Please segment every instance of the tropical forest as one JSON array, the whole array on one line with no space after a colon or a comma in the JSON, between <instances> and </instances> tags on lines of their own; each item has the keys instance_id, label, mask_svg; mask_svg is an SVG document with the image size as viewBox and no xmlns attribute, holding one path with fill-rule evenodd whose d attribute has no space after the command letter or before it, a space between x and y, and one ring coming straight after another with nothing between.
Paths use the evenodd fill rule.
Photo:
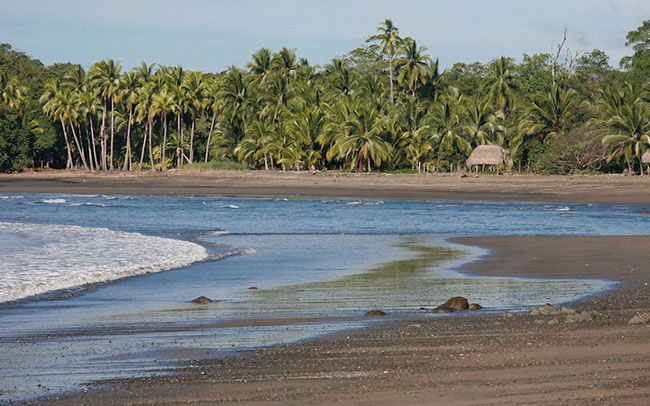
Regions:
<instances>
[{"instance_id":1,"label":"tropical forest","mask_svg":"<svg viewBox=\"0 0 650 406\"><path fill-rule=\"evenodd\" d=\"M650 19L624 38L631 53L613 68L605 51L580 49L566 27L547 53L522 55L519 62L511 56L496 56L491 62L457 63L443 71L433 51L404 34L387 18L359 46L321 66L311 64L293 49L258 49L244 67L233 66L222 72L202 72L144 62L127 71L120 61L109 58L96 62L86 70L74 63L59 63L48 66L7 44L0 44L0 171L11 172L48 168L93 171L165 171L184 168L252 169L271 171L321 171L446 173L466 170L466 160L475 147L490 143L506 149L513 162L512 172L557 174L604 173L644 174L650 146Z\"/></svg>"}]
</instances>

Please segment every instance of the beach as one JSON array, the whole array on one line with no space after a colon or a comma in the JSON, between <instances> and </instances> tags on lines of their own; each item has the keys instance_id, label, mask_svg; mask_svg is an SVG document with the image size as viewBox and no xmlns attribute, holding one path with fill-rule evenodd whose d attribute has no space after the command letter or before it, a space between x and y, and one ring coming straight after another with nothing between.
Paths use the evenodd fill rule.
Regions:
<instances>
[{"instance_id":1,"label":"beach","mask_svg":"<svg viewBox=\"0 0 650 406\"><path fill-rule=\"evenodd\" d=\"M520 175L486 176L451 174L388 174L378 173L364 174L332 172L221 171L186 170L163 173L139 172L128 173L116 172L108 174L73 171L54 171L13 174L0 174L0 193L80 193L169 195L269 196L308 197L332 197L419 200L433 199L442 200L506 200L617 204L632 203L650 205L650 176L595 175L591 176L562 176Z\"/></svg>"},{"instance_id":2,"label":"beach","mask_svg":"<svg viewBox=\"0 0 650 406\"><path fill-rule=\"evenodd\" d=\"M437 404L453 405L532 404L646 404L650 394L650 323L628 324L636 315L650 311L650 236L582 237L576 236L459 237L452 242L490 249L489 255L458 270L475 275L589 279L594 278L620 281L615 290L568 304L571 309L593 315L584 320L571 322L568 313L537 315L516 312L506 313L457 312L451 316L433 317L421 310L388 319L365 329L332 334L304 342L268 347L217 358L198 360L179 367L177 374L159 377L118 379L91 386L88 391L54 396L36 403L58 405L120 405L241 404L402 405ZM316 173L196 172L160 174L131 174L35 173L0 176L0 193L74 193L236 196L332 197L416 200L517 200L521 201L650 205L650 181L648 177L598 176L553 177L549 176L461 176Z\"/></svg>"}]
</instances>

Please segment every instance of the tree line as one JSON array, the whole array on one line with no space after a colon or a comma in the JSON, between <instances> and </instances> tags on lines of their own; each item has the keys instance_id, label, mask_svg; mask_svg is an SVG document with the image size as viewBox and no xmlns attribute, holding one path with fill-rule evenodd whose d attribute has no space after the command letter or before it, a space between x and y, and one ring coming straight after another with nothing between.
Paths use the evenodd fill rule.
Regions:
<instances>
[{"instance_id":1,"label":"tree line","mask_svg":"<svg viewBox=\"0 0 650 406\"><path fill-rule=\"evenodd\" d=\"M324 170L445 172L460 169L475 146L494 143L510 151L518 171L560 173L623 171L643 173L642 155L650 149L650 19L626 36L635 54L622 60L620 69L611 68L607 54L599 50L572 53L562 50L567 37L549 54L524 55L521 64L506 56L487 63L457 63L442 73L437 63L415 39L402 36L390 20L385 20L363 45L321 67L297 57L295 50L283 48L276 53L262 47L243 68L233 66L221 73L205 73L143 62L126 72L119 61L107 59L94 63L86 72L80 65L58 64L47 66L4 43L0 47L0 170L9 171L46 167L103 171L163 170L201 163L237 162L249 168L272 170Z\"/></svg>"}]
</instances>

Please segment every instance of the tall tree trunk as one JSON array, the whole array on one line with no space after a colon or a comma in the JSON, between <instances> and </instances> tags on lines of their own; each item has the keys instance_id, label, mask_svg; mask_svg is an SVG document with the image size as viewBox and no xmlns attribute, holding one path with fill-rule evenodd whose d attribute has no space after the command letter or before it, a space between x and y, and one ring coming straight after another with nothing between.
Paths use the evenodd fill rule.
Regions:
<instances>
[{"instance_id":1,"label":"tall tree trunk","mask_svg":"<svg viewBox=\"0 0 650 406\"><path fill-rule=\"evenodd\" d=\"M82 161L82 163L84 170L88 170L88 167L87 162L85 158L85 154L81 144L80 143L76 134L76 132L72 123L70 123L70 127L72 131L73 137L73 139L78 150Z\"/></svg>"},{"instance_id":2,"label":"tall tree trunk","mask_svg":"<svg viewBox=\"0 0 650 406\"><path fill-rule=\"evenodd\" d=\"M64 120L61 117L61 122L64 135L64 139L66 144L67 154L67 158L66 169L72 169L73 165L73 161L72 156L71 149L68 137Z\"/></svg>"},{"instance_id":3,"label":"tall tree trunk","mask_svg":"<svg viewBox=\"0 0 650 406\"><path fill-rule=\"evenodd\" d=\"M640 154L639 153L638 158L639 162L640 176L644 176L643 163L642 159L642 155Z\"/></svg>"},{"instance_id":4,"label":"tall tree trunk","mask_svg":"<svg viewBox=\"0 0 650 406\"><path fill-rule=\"evenodd\" d=\"M193 116L192 120L191 131L190 142L189 159L189 163L192 164L193 163L194 153L194 145L195 125L195 119Z\"/></svg>"},{"instance_id":5,"label":"tall tree trunk","mask_svg":"<svg viewBox=\"0 0 650 406\"><path fill-rule=\"evenodd\" d=\"M102 112L102 122L100 131L101 153L102 164L101 167L103 171L107 170L106 164L107 160L107 150L106 152L107 147L105 126L106 122L106 115L107 107L106 100L104 100L104 108Z\"/></svg>"},{"instance_id":6,"label":"tall tree trunk","mask_svg":"<svg viewBox=\"0 0 650 406\"><path fill-rule=\"evenodd\" d=\"M153 122L153 118L150 114L148 119L149 123L149 127L148 146L149 154L151 169L152 172L155 172L155 166L153 154L152 149L152 140Z\"/></svg>"},{"instance_id":7,"label":"tall tree trunk","mask_svg":"<svg viewBox=\"0 0 650 406\"><path fill-rule=\"evenodd\" d=\"M110 170L113 171L114 169L114 100L115 99L111 98L111 133L110 154Z\"/></svg>"},{"instance_id":8,"label":"tall tree trunk","mask_svg":"<svg viewBox=\"0 0 650 406\"><path fill-rule=\"evenodd\" d=\"M362 173L363 171L363 154L365 145L363 145L360 149L358 156L358 173Z\"/></svg>"},{"instance_id":9,"label":"tall tree trunk","mask_svg":"<svg viewBox=\"0 0 650 406\"><path fill-rule=\"evenodd\" d=\"M88 145L88 159L90 171L95 171L95 168L93 160L92 151L91 152L92 145L90 136L90 132L88 128L88 127L87 123L85 127L86 137L86 141Z\"/></svg>"},{"instance_id":10,"label":"tall tree trunk","mask_svg":"<svg viewBox=\"0 0 650 406\"><path fill-rule=\"evenodd\" d=\"M206 164L208 162L210 146L211 135L214 128L215 121L216 117L216 110L214 110L209 133L206 145L205 160Z\"/></svg>"},{"instance_id":11,"label":"tall tree trunk","mask_svg":"<svg viewBox=\"0 0 650 406\"><path fill-rule=\"evenodd\" d=\"M161 146L160 151L160 157L163 169L163 171L167 171L166 158L166 151L167 131L167 127L166 112L163 112L163 137Z\"/></svg>"},{"instance_id":12,"label":"tall tree trunk","mask_svg":"<svg viewBox=\"0 0 650 406\"><path fill-rule=\"evenodd\" d=\"M97 156L95 139L94 134L94 127L91 114L89 114L90 130L92 144L92 152L95 163L95 169L99 171L99 162Z\"/></svg>"},{"instance_id":13,"label":"tall tree trunk","mask_svg":"<svg viewBox=\"0 0 650 406\"><path fill-rule=\"evenodd\" d=\"M267 171L269 170L267 154L265 153L263 154L264 158L265 170Z\"/></svg>"},{"instance_id":14,"label":"tall tree trunk","mask_svg":"<svg viewBox=\"0 0 650 406\"><path fill-rule=\"evenodd\" d=\"M390 87L390 102L392 106L394 103L394 98L393 81L393 77L392 58L392 54L388 53L389 67Z\"/></svg>"},{"instance_id":15,"label":"tall tree trunk","mask_svg":"<svg viewBox=\"0 0 650 406\"><path fill-rule=\"evenodd\" d=\"M131 143L130 139L132 120L132 105L129 108L129 116L127 128L126 147L126 152L124 160L123 171L132 171L131 148Z\"/></svg>"},{"instance_id":16,"label":"tall tree trunk","mask_svg":"<svg viewBox=\"0 0 650 406\"><path fill-rule=\"evenodd\" d=\"M141 152L139 164L139 171L143 170L142 169L143 164L144 160L145 152L147 144L148 123L149 122L145 123L145 131L144 131L142 147Z\"/></svg>"}]
</instances>

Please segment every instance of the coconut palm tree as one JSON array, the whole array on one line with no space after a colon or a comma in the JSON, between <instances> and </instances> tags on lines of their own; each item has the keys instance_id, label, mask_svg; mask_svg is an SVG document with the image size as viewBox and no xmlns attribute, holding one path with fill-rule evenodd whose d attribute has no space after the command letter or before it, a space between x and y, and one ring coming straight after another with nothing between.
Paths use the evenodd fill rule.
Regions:
<instances>
[{"instance_id":1,"label":"coconut palm tree","mask_svg":"<svg viewBox=\"0 0 650 406\"><path fill-rule=\"evenodd\" d=\"M426 83L429 70L429 64L431 60L430 56L424 54L428 47L424 46L418 47L414 39L408 37L404 39L401 51L403 55L395 61L399 70L398 83L407 85L412 94L412 98L415 99L415 94L420 84Z\"/></svg>"},{"instance_id":2,"label":"coconut palm tree","mask_svg":"<svg viewBox=\"0 0 650 406\"><path fill-rule=\"evenodd\" d=\"M91 86L98 89L99 93L103 100L104 106L102 114L102 120L100 132L100 137L102 141L102 169L106 171L107 153L107 142L105 128L108 105L110 101L111 121L110 162L109 169L114 170L114 153L113 155L114 143L115 111L115 103L119 100L120 90L120 83L121 62L110 59L105 59L92 65L89 71L90 82Z\"/></svg>"},{"instance_id":3,"label":"coconut palm tree","mask_svg":"<svg viewBox=\"0 0 650 406\"><path fill-rule=\"evenodd\" d=\"M252 55L253 61L246 64L246 66L249 70L249 72L256 76L254 80L256 84L264 83L265 80L271 71L272 53L268 48L261 48L256 52Z\"/></svg>"},{"instance_id":4,"label":"coconut palm tree","mask_svg":"<svg viewBox=\"0 0 650 406\"><path fill-rule=\"evenodd\" d=\"M157 93L157 89L155 83L152 81L148 81L137 90L136 119L140 122L145 122L145 130L141 152L139 165L139 169L142 170L146 148L148 145L149 160L152 171L155 171L155 167L152 144L153 123L156 112L156 107L154 103Z\"/></svg>"},{"instance_id":5,"label":"coconut palm tree","mask_svg":"<svg viewBox=\"0 0 650 406\"><path fill-rule=\"evenodd\" d=\"M49 83L45 95L40 99L44 103L43 108L44 112L49 115L52 119L60 121L64 136L68 157L66 169L72 169L73 165L72 151L67 131L68 124L73 132L73 138L80 155L84 169L88 171L87 160L86 162L84 151L80 144L75 132L74 125L78 116L79 108L78 93L73 89L69 87L63 87L58 81L54 80Z\"/></svg>"},{"instance_id":6,"label":"coconut palm tree","mask_svg":"<svg viewBox=\"0 0 650 406\"><path fill-rule=\"evenodd\" d=\"M155 95L152 104L153 111L161 116L163 123L163 131L160 150L160 160L163 170L167 170L166 156L167 134L168 129L167 122L167 113L176 109L174 97L164 88L161 92Z\"/></svg>"},{"instance_id":7,"label":"coconut palm tree","mask_svg":"<svg viewBox=\"0 0 650 406\"><path fill-rule=\"evenodd\" d=\"M126 142L126 148L124 160L123 171L132 171L131 132L133 118L133 114L134 106L138 98L137 90L140 84L139 77L135 70L124 74L121 78L121 84L122 82L120 99L126 102L128 113L128 118Z\"/></svg>"},{"instance_id":8,"label":"coconut palm tree","mask_svg":"<svg viewBox=\"0 0 650 406\"><path fill-rule=\"evenodd\" d=\"M532 102L525 112L525 119L520 122L520 126L528 135L538 134L543 141L550 137L563 133L568 128L575 104L577 103L577 94L573 89L564 90L559 87L555 86L548 93L534 95Z\"/></svg>"},{"instance_id":9,"label":"coconut palm tree","mask_svg":"<svg viewBox=\"0 0 650 406\"><path fill-rule=\"evenodd\" d=\"M205 158L205 162L208 163L212 135L215 128L215 125L217 114L221 112L223 106L219 97L219 90L222 84L216 79L210 79L206 84L206 88L204 104L212 113L210 128L208 132L208 137L206 143Z\"/></svg>"},{"instance_id":10,"label":"coconut palm tree","mask_svg":"<svg viewBox=\"0 0 650 406\"><path fill-rule=\"evenodd\" d=\"M393 72L394 74L393 65L393 57L399 49L402 39L399 35L399 29L393 25L393 22L389 19L387 19L377 27L378 34L372 36L367 39L366 42L373 41L379 42L381 52L385 54L388 60L389 64L390 99L391 106L394 102L394 91L393 87L394 85Z\"/></svg>"},{"instance_id":11,"label":"coconut palm tree","mask_svg":"<svg viewBox=\"0 0 650 406\"><path fill-rule=\"evenodd\" d=\"M465 126L463 114L463 97L459 94L457 89L452 88L448 94L443 97L440 101L433 104L430 109L432 124L434 131L434 136L439 142L439 149L447 150L453 153L469 154L472 150L470 142L464 128Z\"/></svg>"},{"instance_id":12,"label":"coconut palm tree","mask_svg":"<svg viewBox=\"0 0 650 406\"><path fill-rule=\"evenodd\" d=\"M623 158L628 166L628 171L632 174L631 163L631 158L635 157L639 161L640 175L643 176L643 169L642 156L646 150L650 149L650 109L639 98L631 104L623 105L618 114L607 121L608 133L603 139L603 145L609 148L610 154L607 161L609 162L613 159Z\"/></svg>"},{"instance_id":13,"label":"coconut palm tree","mask_svg":"<svg viewBox=\"0 0 650 406\"><path fill-rule=\"evenodd\" d=\"M236 152L240 161L247 162L250 166L253 162L256 163L261 158L263 158L265 170L269 171L269 145L272 141L271 130L270 125L263 121L256 120L246 126L246 135L235 149Z\"/></svg>"},{"instance_id":14,"label":"coconut palm tree","mask_svg":"<svg viewBox=\"0 0 650 406\"><path fill-rule=\"evenodd\" d=\"M183 85L188 110L191 117L191 123L189 149L189 155L188 159L190 164L193 163L194 155L194 144L196 121L197 115L202 112L205 106L205 99L206 85L203 79L203 75L199 72L189 72Z\"/></svg>"},{"instance_id":15,"label":"coconut palm tree","mask_svg":"<svg viewBox=\"0 0 650 406\"><path fill-rule=\"evenodd\" d=\"M515 95L516 86L514 78L513 67L513 60L510 58L502 57L493 61L490 66L491 72L487 79L486 85L489 87L488 93L491 100L494 100L494 104L495 108L505 114L508 111L512 111L516 102Z\"/></svg>"},{"instance_id":16,"label":"coconut palm tree","mask_svg":"<svg viewBox=\"0 0 650 406\"><path fill-rule=\"evenodd\" d=\"M18 85L18 81L16 77L9 78L8 74L4 71L0 71L0 102L4 103L11 108L17 108L23 100L26 92L26 88L22 86Z\"/></svg>"},{"instance_id":17,"label":"coconut palm tree","mask_svg":"<svg viewBox=\"0 0 650 406\"><path fill-rule=\"evenodd\" d=\"M363 172L364 159L370 172L372 162L379 166L383 160L388 159L389 146L382 137L382 128L381 115L377 110L362 104L358 104L353 110L350 119L344 125L345 132L340 135L335 145L341 157L353 157L353 168L355 164L359 172Z\"/></svg>"},{"instance_id":18,"label":"coconut palm tree","mask_svg":"<svg viewBox=\"0 0 650 406\"><path fill-rule=\"evenodd\" d=\"M487 98L481 98L477 96L469 99L465 106L466 112L466 123L465 130L474 146L488 144L495 144L503 146L504 142L503 134L505 130L503 126L499 123L499 119L503 120L503 116L500 111L495 112L493 106Z\"/></svg>"},{"instance_id":19,"label":"coconut palm tree","mask_svg":"<svg viewBox=\"0 0 650 406\"><path fill-rule=\"evenodd\" d=\"M273 70L280 71L287 79L291 79L296 77L296 73L299 66L297 65L295 50L290 49L283 47L279 52L273 55L271 62L271 66Z\"/></svg>"},{"instance_id":20,"label":"coconut palm tree","mask_svg":"<svg viewBox=\"0 0 650 406\"><path fill-rule=\"evenodd\" d=\"M286 76L277 71L270 73L265 84L264 90L258 98L258 102L261 107L260 115L264 118L277 123L280 115L287 105L289 100L292 96L293 90Z\"/></svg>"},{"instance_id":21,"label":"coconut palm tree","mask_svg":"<svg viewBox=\"0 0 650 406\"><path fill-rule=\"evenodd\" d=\"M84 86L83 90L79 95L81 114L87 121L86 133L88 140L88 155L90 167L91 170L95 170L99 169L99 161L97 156L95 135L93 118L101 108L101 103L99 97L98 90L87 87L89 86Z\"/></svg>"}]
</instances>

